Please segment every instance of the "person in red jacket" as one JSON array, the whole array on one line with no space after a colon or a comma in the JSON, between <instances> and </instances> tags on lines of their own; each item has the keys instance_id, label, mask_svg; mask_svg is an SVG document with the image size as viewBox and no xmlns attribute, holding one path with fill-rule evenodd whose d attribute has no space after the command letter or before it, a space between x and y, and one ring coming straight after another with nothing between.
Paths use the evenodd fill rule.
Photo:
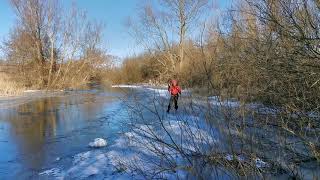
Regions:
<instances>
[{"instance_id":1,"label":"person in red jacket","mask_svg":"<svg viewBox=\"0 0 320 180\"><path fill-rule=\"evenodd\" d=\"M171 108L171 107L173 103L176 111L178 108L178 99L180 94L181 96L181 89L178 84L178 81L174 79L170 81L168 86L168 90L171 96L170 99L167 111L168 114Z\"/></svg>"}]
</instances>

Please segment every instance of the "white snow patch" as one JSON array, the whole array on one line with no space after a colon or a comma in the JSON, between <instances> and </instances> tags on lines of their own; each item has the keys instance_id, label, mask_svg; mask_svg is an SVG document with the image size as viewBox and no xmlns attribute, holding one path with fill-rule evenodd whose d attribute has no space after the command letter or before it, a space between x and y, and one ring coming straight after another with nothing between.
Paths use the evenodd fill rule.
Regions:
<instances>
[{"instance_id":1,"label":"white snow patch","mask_svg":"<svg viewBox=\"0 0 320 180\"><path fill-rule=\"evenodd\" d=\"M62 180L64 179L64 173L58 168L51 168L53 169L46 170L44 171L39 173L39 176L49 176L55 178L53 179Z\"/></svg>"},{"instance_id":2,"label":"white snow patch","mask_svg":"<svg viewBox=\"0 0 320 180\"><path fill-rule=\"evenodd\" d=\"M245 161L244 160L244 157L240 155L237 155L227 154L225 157L226 160L230 161L237 160L241 162Z\"/></svg>"},{"instance_id":3,"label":"white snow patch","mask_svg":"<svg viewBox=\"0 0 320 180\"><path fill-rule=\"evenodd\" d=\"M254 110L259 113L261 114L270 115L275 115L279 113L280 111L280 109L273 108L267 107L265 105L257 103L249 103L251 104L247 104L246 107L249 109Z\"/></svg>"},{"instance_id":4,"label":"white snow patch","mask_svg":"<svg viewBox=\"0 0 320 180\"><path fill-rule=\"evenodd\" d=\"M81 153L74 156L73 165L73 167L72 167L67 171L66 176L72 178L81 178L79 179L87 178L94 175L102 175L104 171L108 170L108 160L104 153L103 153L99 151L90 151L82 153Z\"/></svg>"},{"instance_id":5,"label":"white snow patch","mask_svg":"<svg viewBox=\"0 0 320 180\"><path fill-rule=\"evenodd\" d=\"M218 106L228 107L233 108L237 108L241 106L241 104L239 101L232 99L222 100L220 97L216 96L211 96L213 97L208 97L208 101L211 105ZM250 110L256 110L254 111L261 113L259 114L264 114L275 115L280 112L280 109L278 108L274 108L268 107L262 104L258 103L251 103L247 104L244 104L244 108L245 107Z\"/></svg>"},{"instance_id":6,"label":"white snow patch","mask_svg":"<svg viewBox=\"0 0 320 180\"><path fill-rule=\"evenodd\" d=\"M115 88L143 88L143 86L139 85L128 85L122 84L124 85L113 85L110 87Z\"/></svg>"},{"instance_id":7,"label":"white snow patch","mask_svg":"<svg viewBox=\"0 0 320 180\"><path fill-rule=\"evenodd\" d=\"M26 90L22 92L26 93L30 93L39 92L42 90Z\"/></svg>"},{"instance_id":8,"label":"white snow patch","mask_svg":"<svg viewBox=\"0 0 320 180\"><path fill-rule=\"evenodd\" d=\"M113 85L110 87L117 88L127 88L138 89L142 89L146 90L151 91L154 93L152 94L158 95L162 97L163 96L168 96L169 94L168 90L163 88L153 88L149 86L149 87L145 85Z\"/></svg>"},{"instance_id":9,"label":"white snow patch","mask_svg":"<svg viewBox=\"0 0 320 180\"><path fill-rule=\"evenodd\" d=\"M154 88L148 87L150 88L144 88L147 90L152 91L154 95L161 97L170 97L170 94L167 88ZM187 96L191 96L191 90L187 89L182 89L182 95Z\"/></svg>"},{"instance_id":10,"label":"white snow patch","mask_svg":"<svg viewBox=\"0 0 320 180\"><path fill-rule=\"evenodd\" d=\"M127 88L138 89L142 89L150 91L155 95L161 97L170 97L170 93L168 91L167 86L163 85L162 86L158 86L154 87L146 85L128 85L122 84L124 85L113 85L110 87L117 88ZM191 91L191 90L186 89L184 90L183 88L182 93L183 94L190 95Z\"/></svg>"},{"instance_id":11,"label":"white snow patch","mask_svg":"<svg viewBox=\"0 0 320 180\"><path fill-rule=\"evenodd\" d=\"M313 118L319 118L320 117L320 113L314 112L309 112L308 115L308 117Z\"/></svg>"},{"instance_id":12,"label":"white snow patch","mask_svg":"<svg viewBox=\"0 0 320 180\"><path fill-rule=\"evenodd\" d=\"M229 107L233 108L238 107L240 106L240 102L235 100L220 100L222 99L217 96L211 96L213 97L208 97L208 100L211 105L220 106Z\"/></svg>"},{"instance_id":13,"label":"white snow patch","mask_svg":"<svg viewBox=\"0 0 320 180\"><path fill-rule=\"evenodd\" d=\"M236 160L242 162L246 161L246 159L249 160L247 159L249 158L245 158L243 155L237 155L227 154L225 157L226 160L231 161ZM264 168L269 166L268 163L265 162L259 158L255 158L254 161L256 167L259 168Z\"/></svg>"},{"instance_id":14,"label":"white snow patch","mask_svg":"<svg viewBox=\"0 0 320 180\"><path fill-rule=\"evenodd\" d=\"M92 147L96 148L103 147L107 146L107 141L105 139L101 138L98 138L94 139L94 141L89 143L89 146Z\"/></svg>"},{"instance_id":15,"label":"white snow patch","mask_svg":"<svg viewBox=\"0 0 320 180\"><path fill-rule=\"evenodd\" d=\"M150 88L146 88L146 90L152 91L154 95L161 97L169 97L170 95L168 90L166 89L162 89Z\"/></svg>"},{"instance_id":16,"label":"white snow patch","mask_svg":"<svg viewBox=\"0 0 320 180\"><path fill-rule=\"evenodd\" d=\"M262 160L258 158L256 158L255 161L256 167L259 168L263 168L268 167L268 164Z\"/></svg>"},{"instance_id":17,"label":"white snow patch","mask_svg":"<svg viewBox=\"0 0 320 180\"><path fill-rule=\"evenodd\" d=\"M190 138L186 138L186 141L191 140L198 144L204 143L213 144L217 142L208 132L202 129L198 128L195 127L191 125L187 125L185 122L181 121L168 121L170 122L166 123L166 129L170 130L171 133L177 135L175 136L179 136L184 135L181 133L185 133L184 136Z\"/></svg>"},{"instance_id":18,"label":"white snow patch","mask_svg":"<svg viewBox=\"0 0 320 180\"><path fill-rule=\"evenodd\" d=\"M134 163L136 165L134 166L141 168L145 168L147 165L147 163L142 161L142 160L141 156L133 151L129 150L130 151L120 151L112 150L106 153L106 155L110 161L110 163L114 168L119 170L120 169L123 171L130 170L126 168L130 168Z\"/></svg>"},{"instance_id":19,"label":"white snow patch","mask_svg":"<svg viewBox=\"0 0 320 180\"><path fill-rule=\"evenodd\" d=\"M71 167L63 171L57 168L50 169L40 173L38 175L46 177L49 179L57 179L61 180L66 179L125 179L133 179L130 175L124 172L119 171L119 167L118 160L123 157L128 160L127 163L132 160L123 154L111 151L107 153L103 152L99 150L94 150L85 152L77 154L73 158L73 162Z\"/></svg>"},{"instance_id":20,"label":"white snow patch","mask_svg":"<svg viewBox=\"0 0 320 180\"><path fill-rule=\"evenodd\" d=\"M81 179L90 177L99 178L101 177L114 178L132 179L132 176L140 176L133 173L136 168L141 169L147 172L151 172L158 168L156 162L160 163L161 159L157 154L157 152L162 152L172 157L175 157L177 163L182 166L186 163L177 151L155 140L153 137L155 135L165 141L170 142L169 138L163 130L156 130L153 126L145 125L137 125L137 128L130 132L128 132L119 137L106 153L98 150L94 150L78 154L79 155L74 156L73 165L65 173L67 178L79 178ZM201 145L216 142L214 138L206 131L191 126L187 126L182 122L171 121L164 124L165 128L178 143L183 137L182 146L186 151L205 151L205 149L201 149ZM161 173L165 177L176 177L174 176L184 177L188 173L178 169L176 173L171 174L168 172ZM188 128L188 133L181 136L181 132L186 132Z\"/></svg>"}]
</instances>

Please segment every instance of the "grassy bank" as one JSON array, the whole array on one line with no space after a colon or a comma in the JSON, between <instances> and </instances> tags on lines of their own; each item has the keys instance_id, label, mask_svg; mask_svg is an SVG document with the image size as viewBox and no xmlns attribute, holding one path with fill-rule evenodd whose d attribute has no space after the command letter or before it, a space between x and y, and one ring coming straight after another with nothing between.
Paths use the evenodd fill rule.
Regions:
<instances>
[{"instance_id":1,"label":"grassy bank","mask_svg":"<svg viewBox=\"0 0 320 180\"><path fill-rule=\"evenodd\" d=\"M7 96L20 95L25 89L25 87L20 83L13 80L7 75L3 73L0 73L0 96Z\"/></svg>"}]
</instances>

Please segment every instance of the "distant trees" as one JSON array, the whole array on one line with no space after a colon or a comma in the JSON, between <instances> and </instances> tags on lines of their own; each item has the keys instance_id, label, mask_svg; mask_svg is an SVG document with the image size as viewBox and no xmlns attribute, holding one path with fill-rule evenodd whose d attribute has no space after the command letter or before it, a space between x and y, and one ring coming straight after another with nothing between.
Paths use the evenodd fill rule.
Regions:
<instances>
[{"instance_id":1,"label":"distant trees","mask_svg":"<svg viewBox=\"0 0 320 180\"><path fill-rule=\"evenodd\" d=\"M228 43L230 47L241 49L238 53L239 62L244 67L250 69L251 72L241 71L246 73L247 82L254 83L244 88L246 92L251 91L253 97L258 97L264 101L276 105L285 104L292 109L306 108L310 110L314 109L314 105L319 103L318 95L314 96L319 89L320 85L316 83L320 78L319 74L320 70L317 64L320 59L318 46L320 42L319 33L320 19L319 13L320 11L317 5L317 1L298 0L289 2L285 1L269 1L265 0L259 1L253 1L247 0L247 7L242 9L242 14L251 15L246 17L238 13L233 15L242 18L233 22L237 28L238 33L237 38L232 38L235 43L236 39L239 43L233 44ZM255 23L253 27L247 23L251 21ZM255 34L251 33L254 30Z\"/></svg>"},{"instance_id":2,"label":"distant trees","mask_svg":"<svg viewBox=\"0 0 320 180\"><path fill-rule=\"evenodd\" d=\"M176 72L176 65L183 59L183 69L178 70L181 80L185 85L200 88L207 87L209 94L219 94L228 97L236 97L246 101L258 101L275 106L285 105L291 111L301 110L306 111L318 111L318 107L314 104L319 104L320 72L319 66L320 40L319 36L320 18L319 2L315 0L272 1L264 0L255 1L251 0L241 0L229 11L219 18L209 26L196 28L202 35L199 41L183 39L183 48L180 43L175 44L173 38L169 36L170 30L174 29L174 25L181 27L178 19L171 21L175 17L180 17L168 14L173 13L177 14L180 5L178 1L167 1L162 4L167 11L157 12L148 5L144 11L143 22L144 31L136 32L145 32L142 40L151 41L155 48L138 58L143 59L147 58L151 61L133 61L145 68L142 72L156 72L156 79L163 82L167 81L166 75ZM191 9L193 3L197 10L208 2L198 1L185 1ZM202 12L196 12L198 17L203 16ZM184 53L180 55L182 48ZM167 69L170 67L175 69Z\"/></svg>"},{"instance_id":3,"label":"distant trees","mask_svg":"<svg viewBox=\"0 0 320 180\"><path fill-rule=\"evenodd\" d=\"M4 47L7 60L12 63L16 64L20 66L19 77L23 81L29 86L34 86L40 88L50 88L67 86L78 78L77 82L85 82L90 78L89 69L94 66L95 60L104 57L99 44L101 39L103 24L89 21L85 13L79 10L73 5L72 10L68 12L63 11L60 1L40 0L10 0L17 18L17 22Z\"/></svg>"},{"instance_id":4,"label":"distant trees","mask_svg":"<svg viewBox=\"0 0 320 180\"><path fill-rule=\"evenodd\" d=\"M132 57L124 59L120 67L114 67L112 68L113 70L109 76L113 82L114 83L134 83L149 82L149 80L154 80L158 78L159 74L159 73L163 67L159 64L155 63L158 62L154 59L154 55L151 55L147 53L134 57Z\"/></svg>"},{"instance_id":5,"label":"distant trees","mask_svg":"<svg viewBox=\"0 0 320 180\"><path fill-rule=\"evenodd\" d=\"M45 65L46 61L50 60L52 65L50 69L50 75L54 66L55 57L54 52L54 42L57 37L57 33L60 22L59 12L58 8L57 1L48 1L30 0L26 1L16 0L11 1L12 6L15 11L18 20L17 24L15 28L15 34L12 34L10 45L14 51L9 56L10 60L22 62L28 60L35 64L37 68L40 86L44 86L48 83L44 76L45 76ZM14 48L14 46L18 46L18 48ZM20 56L18 57L12 57L14 56Z\"/></svg>"},{"instance_id":6,"label":"distant trees","mask_svg":"<svg viewBox=\"0 0 320 180\"><path fill-rule=\"evenodd\" d=\"M185 45L186 41L189 37L188 33L195 26L197 21L203 16L203 13L209 5L210 0L160 0L156 2L159 6L158 10L151 4L145 4L141 13L139 22L131 23L129 24L131 28L131 33L136 37L138 42L143 44L146 49L152 54L157 54L161 52L162 56L155 56L154 60L163 66L163 71L159 72L159 77L164 77L170 74L179 72L183 67L185 56Z\"/></svg>"}]
</instances>

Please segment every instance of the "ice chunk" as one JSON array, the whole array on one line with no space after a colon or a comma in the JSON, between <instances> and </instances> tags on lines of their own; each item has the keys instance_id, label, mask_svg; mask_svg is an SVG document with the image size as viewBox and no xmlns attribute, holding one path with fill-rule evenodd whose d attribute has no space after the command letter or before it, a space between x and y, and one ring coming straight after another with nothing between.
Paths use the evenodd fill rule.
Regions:
<instances>
[{"instance_id":1,"label":"ice chunk","mask_svg":"<svg viewBox=\"0 0 320 180\"><path fill-rule=\"evenodd\" d=\"M225 159L229 161L232 161L233 159L233 155L229 154L227 155L226 155Z\"/></svg>"},{"instance_id":2,"label":"ice chunk","mask_svg":"<svg viewBox=\"0 0 320 180\"><path fill-rule=\"evenodd\" d=\"M262 160L258 158L256 158L255 161L256 167L259 168L264 168L268 166L268 164Z\"/></svg>"},{"instance_id":3,"label":"ice chunk","mask_svg":"<svg viewBox=\"0 0 320 180\"><path fill-rule=\"evenodd\" d=\"M226 107L235 108L240 106L240 102L233 99L222 100L221 98L217 96L212 96L214 97L208 97L208 100L211 105L220 106Z\"/></svg>"},{"instance_id":4,"label":"ice chunk","mask_svg":"<svg viewBox=\"0 0 320 180\"><path fill-rule=\"evenodd\" d=\"M94 138L94 142L90 142L89 145L90 147L99 148L99 147L103 147L107 146L107 141L105 139L101 138L96 138L95 140Z\"/></svg>"},{"instance_id":5,"label":"ice chunk","mask_svg":"<svg viewBox=\"0 0 320 180\"><path fill-rule=\"evenodd\" d=\"M64 175L59 168L53 168L48 170L47 170L39 173L39 176L43 176L52 177L55 179L59 180L62 179L60 180L64 179L64 177L63 179Z\"/></svg>"},{"instance_id":6,"label":"ice chunk","mask_svg":"<svg viewBox=\"0 0 320 180\"><path fill-rule=\"evenodd\" d=\"M227 154L225 157L226 160L230 161L237 160L241 162L245 161L245 157L242 155L237 155ZM254 162L257 168L263 168L268 167L268 163L265 162L259 158L255 158L254 161Z\"/></svg>"},{"instance_id":7,"label":"ice chunk","mask_svg":"<svg viewBox=\"0 0 320 180\"><path fill-rule=\"evenodd\" d=\"M230 161L237 160L241 162L243 162L245 160L243 156L241 155L237 155L227 154L225 157L226 160Z\"/></svg>"},{"instance_id":8,"label":"ice chunk","mask_svg":"<svg viewBox=\"0 0 320 180\"><path fill-rule=\"evenodd\" d=\"M25 90L24 93L28 93L41 92L41 90Z\"/></svg>"},{"instance_id":9,"label":"ice chunk","mask_svg":"<svg viewBox=\"0 0 320 180\"><path fill-rule=\"evenodd\" d=\"M153 92L154 95L161 97L170 97L170 95L167 89L163 89L151 88L146 88L146 90L148 90L152 92Z\"/></svg>"},{"instance_id":10,"label":"ice chunk","mask_svg":"<svg viewBox=\"0 0 320 180\"><path fill-rule=\"evenodd\" d=\"M95 176L98 179L104 179L101 176L106 172L104 171L108 170L108 160L104 153L99 151L93 150L95 151L90 151L82 153L80 153L75 156L74 155L73 166L67 171L66 175L67 179L85 179L91 176Z\"/></svg>"},{"instance_id":11,"label":"ice chunk","mask_svg":"<svg viewBox=\"0 0 320 180\"><path fill-rule=\"evenodd\" d=\"M143 86L137 85L131 85L122 84L118 85L113 85L110 87L115 88L143 88Z\"/></svg>"}]
</instances>

